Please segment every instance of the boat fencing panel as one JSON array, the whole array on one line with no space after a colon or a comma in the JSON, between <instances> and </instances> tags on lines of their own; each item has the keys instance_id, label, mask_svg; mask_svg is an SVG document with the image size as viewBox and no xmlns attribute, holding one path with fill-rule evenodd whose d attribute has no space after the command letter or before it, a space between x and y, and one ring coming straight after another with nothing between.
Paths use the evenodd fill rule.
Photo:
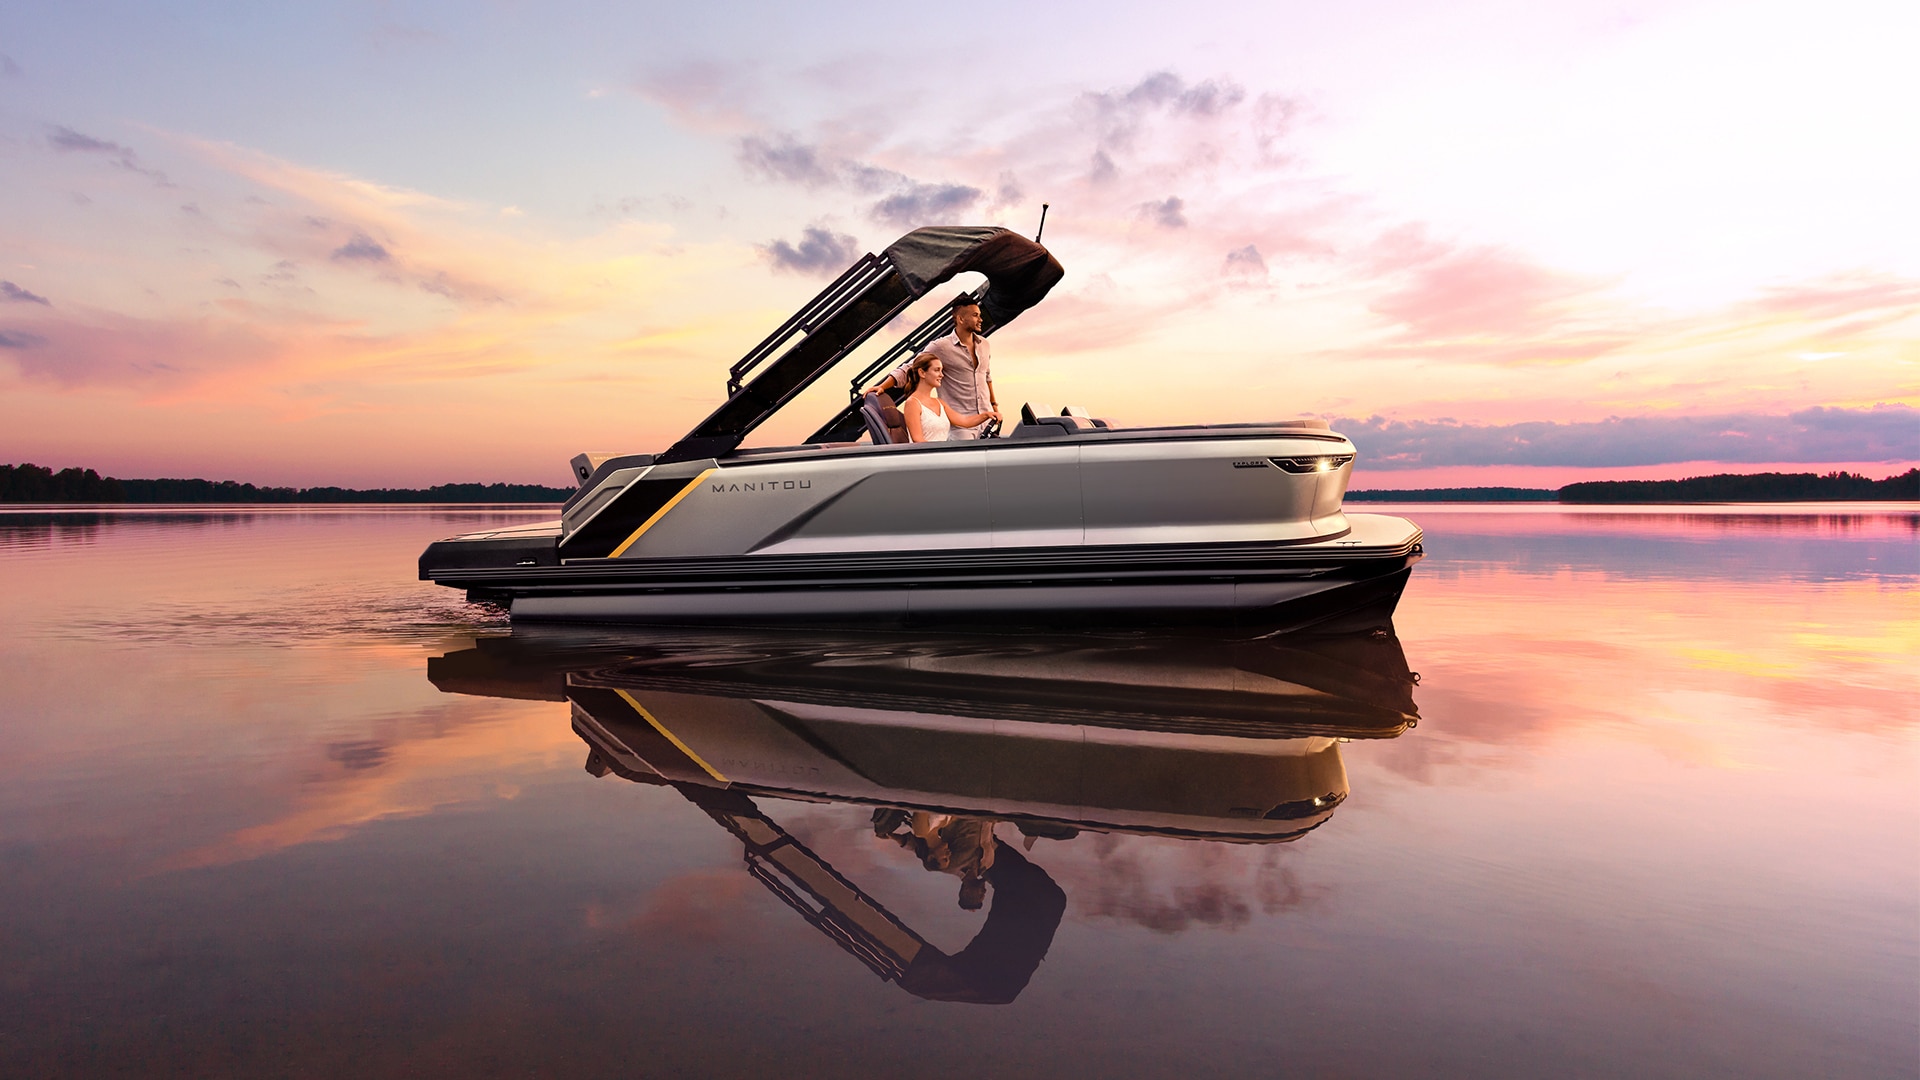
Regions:
<instances>
[{"instance_id":1,"label":"boat fencing panel","mask_svg":"<svg viewBox=\"0 0 1920 1080\"><path fill-rule=\"evenodd\" d=\"M787 459L733 466L717 470L627 553L643 557L842 552L886 552L987 547L991 536L983 450L903 446L817 459Z\"/></svg>"},{"instance_id":2,"label":"boat fencing panel","mask_svg":"<svg viewBox=\"0 0 1920 1080\"><path fill-rule=\"evenodd\" d=\"M999 548L1078 546L1084 542L1080 474L1081 446L1075 445L1026 444L995 447L987 456L987 487L991 511L992 547Z\"/></svg>"},{"instance_id":3,"label":"boat fencing panel","mask_svg":"<svg viewBox=\"0 0 1920 1080\"><path fill-rule=\"evenodd\" d=\"M1328 454L1328 443L1257 437L1242 439L1161 440L1137 442L1088 442L1081 444L1081 492L1086 545L1241 542L1309 539L1327 534L1328 524L1314 525L1320 474L1293 474L1271 464L1274 456Z\"/></svg>"}]
</instances>

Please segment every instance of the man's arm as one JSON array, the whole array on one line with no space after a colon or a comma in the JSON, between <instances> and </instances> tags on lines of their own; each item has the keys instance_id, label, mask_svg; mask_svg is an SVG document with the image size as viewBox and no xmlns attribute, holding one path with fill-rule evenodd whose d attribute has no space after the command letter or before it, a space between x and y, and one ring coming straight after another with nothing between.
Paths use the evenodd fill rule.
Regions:
<instances>
[{"instance_id":1,"label":"man's arm","mask_svg":"<svg viewBox=\"0 0 1920 1080\"><path fill-rule=\"evenodd\" d=\"M904 388L906 384L906 375L907 365L903 365L890 372L871 388L863 392L873 394L881 393L893 388Z\"/></svg>"}]
</instances>

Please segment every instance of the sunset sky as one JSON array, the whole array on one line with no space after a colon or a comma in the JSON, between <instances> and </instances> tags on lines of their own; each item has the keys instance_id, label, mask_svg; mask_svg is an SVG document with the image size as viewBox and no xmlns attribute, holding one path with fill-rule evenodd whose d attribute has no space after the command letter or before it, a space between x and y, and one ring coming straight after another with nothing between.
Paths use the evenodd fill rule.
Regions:
<instances>
[{"instance_id":1,"label":"sunset sky","mask_svg":"<svg viewBox=\"0 0 1920 1080\"><path fill-rule=\"evenodd\" d=\"M1920 460L1920 63L1920 7L1909 3L1398 3L1153 5L19 4L0 9L0 461L283 484L414 485L482 479L563 484L574 452L660 450L721 401L728 366L855 257L923 224L1003 224L1030 234L1048 201L1046 240L1068 273L1048 300L994 338L1000 400L1082 405L1123 425L1325 416L1357 441L1361 488L1843 467L1885 476ZM755 441L797 439L844 399L848 373L825 380Z\"/></svg>"}]
</instances>

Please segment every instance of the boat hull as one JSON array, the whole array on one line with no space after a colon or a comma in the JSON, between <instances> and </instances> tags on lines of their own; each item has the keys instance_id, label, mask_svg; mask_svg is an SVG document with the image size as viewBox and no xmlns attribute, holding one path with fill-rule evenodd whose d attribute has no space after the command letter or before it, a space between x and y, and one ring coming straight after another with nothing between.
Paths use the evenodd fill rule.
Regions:
<instances>
[{"instance_id":1,"label":"boat hull","mask_svg":"<svg viewBox=\"0 0 1920 1080\"><path fill-rule=\"evenodd\" d=\"M1341 435L1295 425L1082 433L1063 438L997 440L975 446L795 448L722 461L608 463L551 524L453 538L432 545L421 558L421 577L509 606L516 620L658 623L1083 621L1218 622L1286 628L1352 615L1381 621L1390 615L1422 546L1420 529L1402 518L1345 514L1341 505L1354 451Z\"/></svg>"},{"instance_id":2,"label":"boat hull","mask_svg":"<svg viewBox=\"0 0 1920 1080\"><path fill-rule=\"evenodd\" d=\"M963 552L943 561L944 573L930 573L926 560L828 556L719 560L675 560L670 566L610 559L594 565L479 567L439 572L437 581L467 588L474 598L508 604L516 621L751 624L781 622L963 622L1015 618L1023 622L1126 621L1163 622L1217 621L1282 628L1353 616L1383 621L1390 617L1421 550L1421 530L1403 519L1352 514L1352 530L1340 541L1298 545L1238 545L1232 550L1134 548L1116 551Z\"/></svg>"}]
</instances>

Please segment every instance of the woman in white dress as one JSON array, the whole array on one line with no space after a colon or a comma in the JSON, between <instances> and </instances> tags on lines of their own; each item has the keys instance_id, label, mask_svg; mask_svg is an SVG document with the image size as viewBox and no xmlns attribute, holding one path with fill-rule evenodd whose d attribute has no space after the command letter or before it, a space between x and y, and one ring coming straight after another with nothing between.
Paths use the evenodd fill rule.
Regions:
<instances>
[{"instance_id":1,"label":"woman in white dress","mask_svg":"<svg viewBox=\"0 0 1920 1080\"><path fill-rule=\"evenodd\" d=\"M973 428L991 419L998 419L998 413L994 411L978 414L968 414L948 410L936 395L944 376L942 361L933 353L924 353L915 358L908 372L909 396L901 403L901 412L912 442L946 442L952 427Z\"/></svg>"}]
</instances>

